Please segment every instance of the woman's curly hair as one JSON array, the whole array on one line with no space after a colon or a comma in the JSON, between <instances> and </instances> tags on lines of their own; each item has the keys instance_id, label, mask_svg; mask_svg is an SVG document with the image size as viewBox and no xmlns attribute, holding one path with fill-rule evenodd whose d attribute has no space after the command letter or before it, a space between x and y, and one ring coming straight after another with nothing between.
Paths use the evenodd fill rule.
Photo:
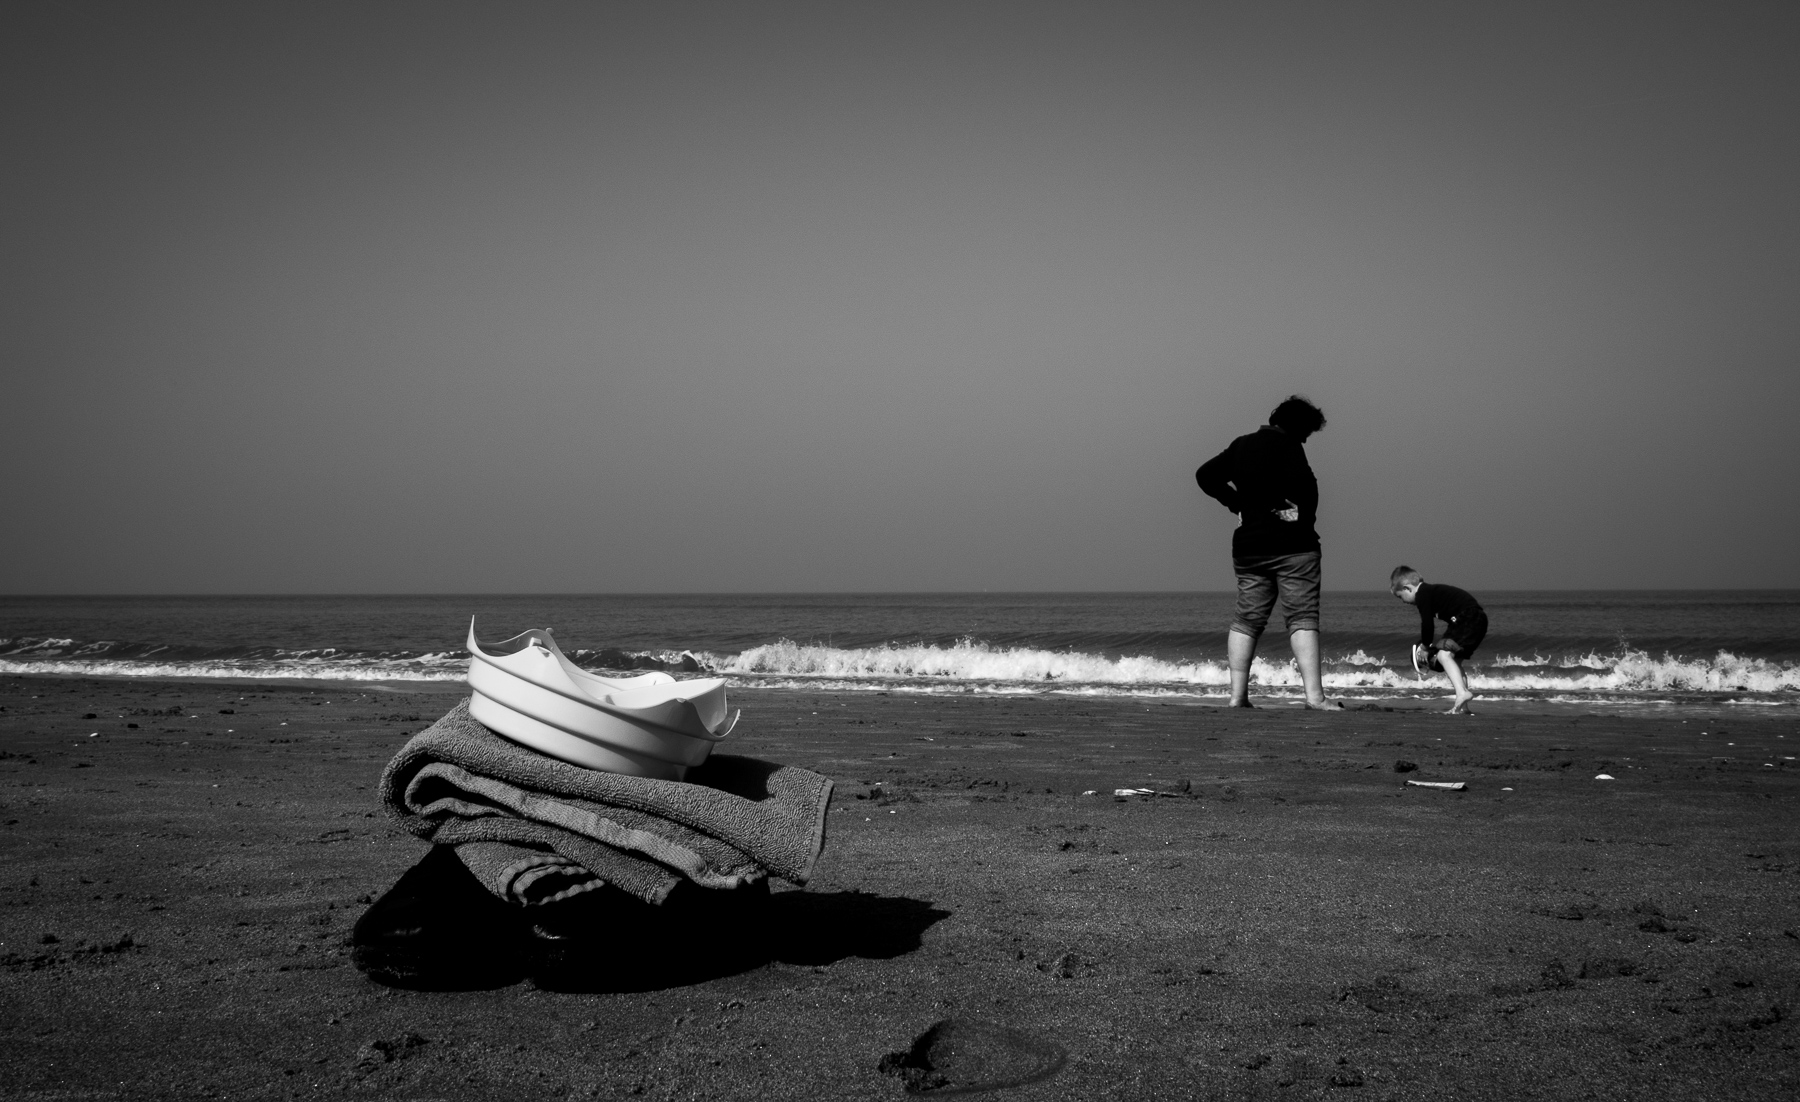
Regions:
<instances>
[{"instance_id":1,"label":"woman's curly hair","mask_svg":"<svg viewBox=\"0 0 1800 1102\"><path fill-rule=\"evenodd\" d=\"M1303 396L1292 395L1277 406L1269 415L1269 423L1301 439L1308 437L1324 427L1326 419L1321 410Z\"/></svg>"}]
</instances>

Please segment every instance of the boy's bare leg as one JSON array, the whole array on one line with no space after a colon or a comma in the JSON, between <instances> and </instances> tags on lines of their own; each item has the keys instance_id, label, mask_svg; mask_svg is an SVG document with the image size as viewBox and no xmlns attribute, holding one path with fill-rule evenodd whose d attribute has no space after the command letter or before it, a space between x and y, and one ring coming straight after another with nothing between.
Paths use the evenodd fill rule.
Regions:
<instances>
[{"instance_id":1,"label":"boy's bare leg","mask_svg":"<svg viewBox=\"0 0 1800 1102\"><path fill-rule=\"evenodd\" d=\"M1451 681L1454 691L1454 697L1449 714L1472 714L1467 706L1475 695L1468 687L1465 675L1453 653L1446 650L1439 650L1436 656L1440 664Z\"/></svg>"},{"instance_id":2,"label":"boy's bare leg","mask_svg":"<svg viewBox=\"0 0 1800 1102\"><path fill-rule=\"evenodd\" d=\"M1335 709L1333 705L1327 704L1322 684L1322 663L1320 651L1320 632L1312 629L1299 629L1289 632L1290 644L1302 677L1307 708L1316 710Z\"/></svg>"},{"instance_id":3,"label":"boy's bare leg","mask_svg":"<svg viewBox=\"0 0 1800 1102\"><path fill-rule=\"evenodd\" d=\"M1232 629L1228 634L1228 663L1231 685L1228 707L1253 708L1248 699L1249 672L1257 643L1257 638Z\"/></svg>"}]
</instances>

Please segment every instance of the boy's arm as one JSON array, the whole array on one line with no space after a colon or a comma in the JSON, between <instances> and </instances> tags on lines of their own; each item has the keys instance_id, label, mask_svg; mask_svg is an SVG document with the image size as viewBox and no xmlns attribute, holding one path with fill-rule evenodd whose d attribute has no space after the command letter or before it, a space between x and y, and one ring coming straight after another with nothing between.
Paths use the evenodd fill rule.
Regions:
<instances>
[{"instance_id":1,"label":"boy's arm","mask_svg":"<svg viewBox=\"0 0 1800 1102\"><path fill-rule=\"evenodd\" d=\"M1196 471L1196 481L1203 492L1219 501L1234 514L1241 514L1241 503L1237 490L1231 483L1232 464L1229 458L1232 449L1228 448L1209 460Z\"/></svg>"},{"instance_id":2,"label":"boy's arm","mask_svg":"<svg viewBox=\"0 0 1800 1102\"><path fill-rule=\"evenodd\" d=\"M1433 641L1434 629L1434 612L1431 600L1422 586L1415 599L1415 605L1419 613L1421 622L1419 645L1429 647Z\"/></svg>"}]
</instances>

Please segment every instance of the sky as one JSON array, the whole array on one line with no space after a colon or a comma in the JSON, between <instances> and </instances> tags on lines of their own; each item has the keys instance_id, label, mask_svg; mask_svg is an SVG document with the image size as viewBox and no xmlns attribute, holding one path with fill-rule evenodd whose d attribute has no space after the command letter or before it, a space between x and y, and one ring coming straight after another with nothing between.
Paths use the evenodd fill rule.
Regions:
<instances>
[{"instance_id":1,"label":"sky","mask_svg":"<svg viewBox=\"0 0 1800 1102\"><path fill-rule=\"evenodd\" d=\"M1326 588L1379 589L1399 561L1469 589L1800 587L1800 447L1800 7L1786 3L658 3L12 3L0 8L0 502L0 593L184 593L1210 590L1231 588L1230 514L1197 491L1192 472L1292 392L1311 396L1329 420L1306 448L1319 479Z\"/></svg>"}]
</instances>

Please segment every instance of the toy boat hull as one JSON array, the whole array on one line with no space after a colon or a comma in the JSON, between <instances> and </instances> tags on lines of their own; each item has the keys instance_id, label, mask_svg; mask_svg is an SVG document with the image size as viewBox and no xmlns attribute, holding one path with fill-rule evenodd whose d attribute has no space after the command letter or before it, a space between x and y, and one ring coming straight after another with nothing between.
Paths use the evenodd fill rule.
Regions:
<instances>
[{"instance_id":1,"label":"toy boat hull","mask_svg":"<svg viewBox=\"0 0 1800 1102\"><path fill-rule=\"evenodd\" d=\"M627 775L682 780L687 769L704 761L717 741L728 734L735 719L728 719L723 679L679 681L660 672L622 679L605 678L578 668L563 655L548 630L533 630L486 648L477 641L472 620L467 641L470 657L471 716L504 737L575 765Z\"/></svg>"}]
</instances>

